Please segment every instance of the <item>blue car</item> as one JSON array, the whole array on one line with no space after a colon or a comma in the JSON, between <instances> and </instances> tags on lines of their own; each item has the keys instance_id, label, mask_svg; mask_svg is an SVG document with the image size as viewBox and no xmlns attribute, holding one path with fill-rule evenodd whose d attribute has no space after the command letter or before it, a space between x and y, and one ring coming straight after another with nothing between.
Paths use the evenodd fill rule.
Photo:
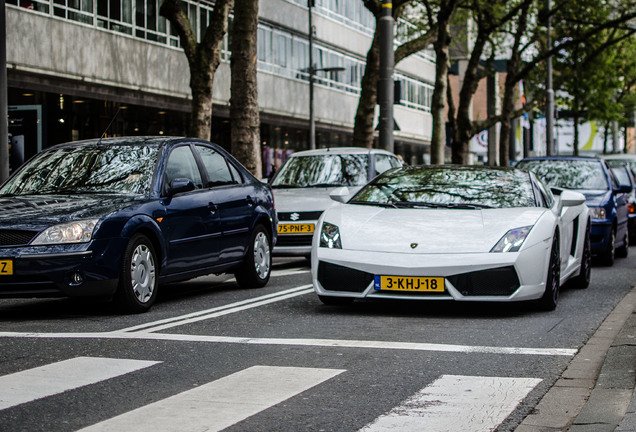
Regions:
<instances>
[{"instance_id":1,"label":"blue car","mask_svg":"<svg viewBox=\"0 0 636 432\"><path fill-rule=\"evenodd\" d=\"M615 256L623 257L627 256L629 248L628 217L628 210L626 196L631 191L631 187L619 184L605 161L594 157L553 156L526 158L518 162L517 167L532 171L540 177L550 186L575 190L584 194L586 198L586 203L590 209L591 221L591 237L592 253L600 258L601 262L607 265L613 265Z\"/></svg>"},{"instance_id":2,"label":"blue car","mask_svg":"<svg viewBox=\"0 0 636 432\"><path fill-rule=\"evenodd\" d=\"M185 138L149 137L130 137L76 142L58 145L42 151L15 172L0 188L0 297L113 297L128 313L146 312L156 300L160 283L183 280L211 273L233 273L239 285L245 287L262 287L269 281L271 267L271 251L276 239L277 220L271 188L257 179L225 150L207 141Z\"/></svg>"}]
</instances>

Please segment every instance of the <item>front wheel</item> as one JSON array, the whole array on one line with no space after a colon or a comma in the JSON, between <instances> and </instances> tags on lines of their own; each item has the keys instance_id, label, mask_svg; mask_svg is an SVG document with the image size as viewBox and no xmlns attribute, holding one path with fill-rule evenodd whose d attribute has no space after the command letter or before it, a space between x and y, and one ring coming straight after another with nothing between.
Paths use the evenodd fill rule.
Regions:
<instances>
[{"instance_id":1,"label":"front wheel","mask_svg":"<svg viewBox=\"0 0 636 432\"><path fill-rule=\"evenodd\" d=\"M606 248L601 257L602 263L607 266L613 266L615 259L615 244L616 232L614 228L611 228L610 236L608 240L608 244Z\"/></svg>"},{"instance_id":2,"label":"front wheel","mask_svg":"<svg viewBox=\"0 0 636 432\"><path fill-rule=\"evenodd\" d=\"M556 236L551 249L547 276L546 281L546 286L545 291L542 297L539 301L539 307L543 310L550 311L555 309L558 303L560 284L560 258L558 242L558 238Z\"/></svg>"},{"instance_id":3,"label":"front wheel","mask_svg":"<svg viewBox=\"0 0 636 432\"><path fill-rule=\"evenodd\" d=\"M581 264L579 273L576 277L572 279L572 285L577 288L583 289L588 287L590 283L591 279L591 260L592 262L591 250L590 231L588 226L585 237L583 250L581 258Z\"/></svg>"},{"instance_id":4,"label":"front wheel","mask_svg":"<svg viewBox=\"0 0 636 432\"><path fill-rule=\"evenodd\" d=\"M258 224L253 233L252 238L243 262L234 274L237 282L242 288L259 288L265 286L270 278L271 270L271 242L270 237L264 226Z\"/></svg>"},{"instance_id":5,"label":"front wheel","mask_svg":"<svg viewBox=\"0 0 636 432\"><path fill-rule=\"evenodd\" d=\"M123 259L120 274L119 286L116 295L116 300L119 305L125 312L134 313L146 312L154 303L156 299L158 289L157 260L155 251L153 245L147 237L141 234L137 234L131 238L126 248Z\"/></svg>"},{"instance_id":6,"label":"front wheel","mask_svg":"<svg viewBox=\"0 0 636 432\"><path fill-rule=\"evenodd\" d=\"M622 246L616 250L616 256L620 258L625 258L628 256L629 252L629 243L630 245L629 235L627 231L625 234L624 241Z\"/></svg>"}]
</instances>

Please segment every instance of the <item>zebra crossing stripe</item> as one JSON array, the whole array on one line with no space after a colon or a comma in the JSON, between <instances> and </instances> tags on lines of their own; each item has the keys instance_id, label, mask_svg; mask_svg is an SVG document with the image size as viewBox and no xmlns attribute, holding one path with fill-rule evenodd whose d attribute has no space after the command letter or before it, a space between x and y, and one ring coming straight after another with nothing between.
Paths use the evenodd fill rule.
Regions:
<instances>
[{"instance_id":1,"label":"zebra crossing stripe","mask_svg":"<svg viewBox=\"0 0 636 432\"><path fill-rule=\"evenodd\" d=\"M78 357L0 377L0 410L53 395L115 377L154 365L161 362L123 359L84 357Z\"/></svg>"},{"instance_id":2,"label":"zebra crossing stripe","mask_svg":"<svg viewBox=\"0 0 636 432\"><path fill-rule=\"evenodd\" d=\"M224 429L342 373L345 370L289 367L254 366L204 385L131 411L80 430L84 432L122 432L149 431L158 432L173 431L177 432L202 431L210 432Z\"/></svg>"},{"instance_id":3,"label":"zebra crossing stripe","mask_svg":"<svg viewBox=\"0 0 636 432\"><path fill-rule=\"evenodd\" d=\"M444 375L408 399L402 404L363 428L359 432L404 431L469 432L494 431L541 380L532 378L486 377Z\"/></svg>"}]
</instances>

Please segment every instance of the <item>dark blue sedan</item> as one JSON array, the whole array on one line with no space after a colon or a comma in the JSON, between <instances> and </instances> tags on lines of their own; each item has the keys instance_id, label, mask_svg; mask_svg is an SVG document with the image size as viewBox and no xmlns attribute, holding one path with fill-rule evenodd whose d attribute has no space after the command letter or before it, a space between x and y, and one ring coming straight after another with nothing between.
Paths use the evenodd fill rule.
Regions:
<instances>
[{"instance_id":1,"label":"dark blue sedan","mask_svg":"<svg viewBox=\"0 0 636 432\"><path fill-rule=\"evenodd\" d=\"M591 237L592 253L598 256L605 265L613 265L615 256L627 256L629 248L628 217L628 210L625 194L631 191L631 187L619 185L605 161L594 157L554 156L526 158L517 163L517 167L535 172L540 177L550 186L575 190L582 193L586 196L586 203L590 209L591 221Z\"/></svg>"},{"instance_id":2,"label":"dark blue sedan","mask_svg":"<svg viewBox=\"0 0 636 432\"><path fill-rule=\"evenodd\" d=\"M262 287L269 281L271 266L271 250L275 242L277 221L271 189L256 178L228 153L218 146L198 139L155 137L130 137L67 143L46 149L25 164L0 187L0 297L25 297L94 296L113 297L127 312L144 312L155 302L160 282L183 280L211 273L233 273L241 287Z\"/></svg>"}]
</instances>

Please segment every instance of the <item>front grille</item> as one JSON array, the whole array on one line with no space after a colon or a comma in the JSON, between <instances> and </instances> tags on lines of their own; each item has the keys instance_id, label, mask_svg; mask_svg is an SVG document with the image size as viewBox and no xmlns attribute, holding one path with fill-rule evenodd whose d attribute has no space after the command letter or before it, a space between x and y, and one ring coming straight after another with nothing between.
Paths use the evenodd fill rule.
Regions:
<instances>
[{"instance_id":1,"label":"front grille","mask_svg":"<svg viewBox=\"0 0 636 432\"><path fill-rule=\"evenodd\" d=\"M320 261L318 269L318 280L325 290L334 291L363 292L371 283L375 279L372 274L334 264Z\"/></svg>"},{"instance_id":2,"label":"front grille","mask_svg":"<svg viewBox=\"0 0 636 432\"><path fill-rule=\"evenodd\" d=\"M0 230L0 246L19 246L28 244L39 232L28 231L24 230Z\"/></svg>"},{"instance_id":3,"label":"front grille","mask_svg":"<svg viewBox=\"0 0 636 432\"><path fill-rule=\"evenodd\" d=\"M447 277L454 287L464 296L508 296L518 289L520 284L516 271L512 266L473 272L455 275Z\"/></svg>"},{"instance_id":4,"label":"front grille","mask_svg":"<svg viewBox=\"0 0 636 432\"><path fill-rule=\"evenodd\" d=\"M317 220L321 215L323 211L312 211L310 212L278 212L278 217L279 221L291 222L311 220Z\"/></svg>"},{"instance_id":5,"label":"front grille","mask_svg":"<svg viewBox=\"0 0 636 432\"><path fill-rule=\"evenodd\" d=\"M276 246L311 246L312 242L313 234L307 235L278 235L277 237Z\"/></svg>"}]
</instances>

